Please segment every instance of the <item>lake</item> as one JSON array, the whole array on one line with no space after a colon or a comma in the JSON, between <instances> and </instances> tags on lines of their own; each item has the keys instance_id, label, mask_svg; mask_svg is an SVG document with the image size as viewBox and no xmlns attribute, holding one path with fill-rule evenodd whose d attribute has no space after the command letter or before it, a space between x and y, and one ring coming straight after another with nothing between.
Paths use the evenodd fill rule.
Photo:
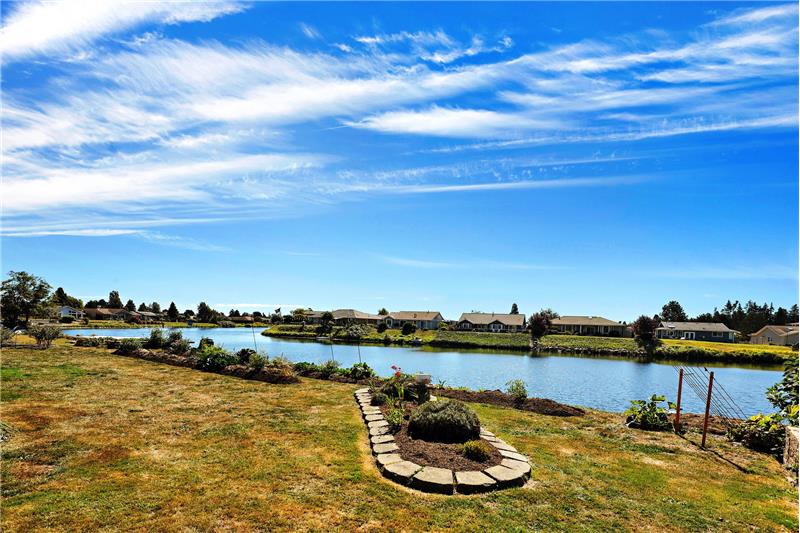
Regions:
<instances>
[{"instance_id":1,"label":"lake","mask_svg":"<svg viewBox=\"0 0 800 533\"><path fill-rule=\"evenodd\" d=\"M370 345L361 346L278 339L260 335L260 330L255 330L255 346L270 356L282 356L292 361L324 362L332 357L344 366L359 362L359 357L382 376L391 375L391 365L398 365L407 373L423 372L431 375L434 384L443 381L449 386L463 386L473 389L505 389L506 382L519 378L526 383L529 395L551 399L568 404L621 412L627 408L631 399L643 399L654 393L663 394L674 402L677 388L677 371L671 362L639 362L629 359L551 355L530 356L526 354L478 350L458 350ZM725 365L705 365L715 372L715 380L724 387L746 415L774 410L765 397L766 389L781 379L782 373L779 369ZM199 341L204 335L229 350L254 347L254 331L246 328L179 328L187 340ZM76 329L63 331L67 335L126 337L149 337L150 328L132 329ZM702 413L705 404L684 386L682 405L684 411Z\"/></svg>"}]
</instances>

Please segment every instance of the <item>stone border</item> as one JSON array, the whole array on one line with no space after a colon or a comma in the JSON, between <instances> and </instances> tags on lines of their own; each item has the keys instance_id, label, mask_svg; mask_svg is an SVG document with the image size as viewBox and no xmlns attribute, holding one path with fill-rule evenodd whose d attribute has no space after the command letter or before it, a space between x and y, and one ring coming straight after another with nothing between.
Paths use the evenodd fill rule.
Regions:
<instances>
[{"instance_id":1,"label":"stone border","mask_svg":"<svg viewBox=\"0 0 800 533\"><path fill-rule=\"evenodd\" d=\"M370 405L372 397L367 387L355 391L355 396L360 408L369 433L370 445L377 467L383 476L395 482L424 492L446 494L475 494L509 487L522 486L530 478L531 468L528 458L521 454L512 446L482 428L480 437L496 448L504 458L501 463L481 471L453 471L449 469L418 465L402 458L394 438L389 432L389 424L384 418L379 407Z\"/></svg>"}]
</instances>

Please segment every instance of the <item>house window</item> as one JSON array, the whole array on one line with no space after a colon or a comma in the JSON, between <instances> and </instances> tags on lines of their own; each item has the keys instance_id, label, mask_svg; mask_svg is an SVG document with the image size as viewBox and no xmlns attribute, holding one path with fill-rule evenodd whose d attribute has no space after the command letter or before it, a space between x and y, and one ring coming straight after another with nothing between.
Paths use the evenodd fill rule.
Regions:
<instances>
[{"instance_id":1,"label":"house window","mask_svg":"<svg viewBox=\"0 0 800 533\"><path fill-rule=\"evenodd\" d=\"M712 333L712 336L718 338L723 336L723 333L721 332L716 332L716 331Z\"/></svg>"}]
</instances>

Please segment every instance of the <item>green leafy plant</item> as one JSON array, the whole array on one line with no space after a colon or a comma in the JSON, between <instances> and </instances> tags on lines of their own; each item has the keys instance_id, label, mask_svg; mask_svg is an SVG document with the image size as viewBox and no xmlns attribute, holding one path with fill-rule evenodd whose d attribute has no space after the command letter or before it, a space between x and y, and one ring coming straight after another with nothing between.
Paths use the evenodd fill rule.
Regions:
<instances>
[{"instance_id":1,"label":"green leafy plant","mask_svg":"<svg viewBox=\"0 0 800 533\"><path fill-rule=\"evenodd\" d=\"M3 326L4 327L0 327L0 345L5 345L10 344L13 340L14 336L14 332L10 329Z\"/></svg>"},{"instance_id":2,"label":"green leafy plant","mask_svg":"<svg viewBox=\"0 0 800 533\"><path fill-rule=\"evenodd\" d=\"M475 440L471 440L464 443L461 448L462 454L469 459L480 462L485 462L491 457L492 453L491 446L484 440L477 439Z\"/></svg>"},{"instance_id":3,"label":"green leafy plant","mask_svg":"<svg viewBox=\"0 0 800 533\"><path fill-rule=\"evenodd\" d=\"M407 393L410 399L412 399L418 404L422 404L430 400L430 391L427 383L422 381L415 381L407 388Z\"/></svg>"},{"instance_id":4,"label":"green leafy plant","mask_svg":"<svg viewBox=\"0 0 800 533\"><path fill-rule=\"evenodd\" d=\"M513 399L517 403L524 403L528 396L528 393L524 381L518 379L516 380L512 380L506 383L506 391Z\"/></svg>"},{"instance_id":5,"label":"green leafy plant","mask_svg":"<svg viewBox=\"0 0 800 533\"><path fill-rule=\"evenodd\" d=\"M467 406L461 402L454 400L442 400L434 402L428 402L420 406L410 417L408 427L409 436L430 441L460 443L479 438L480 428L480 423L476 414Z\"/></svg>"},{"instance_id":6,"label":"green leafy plant","mask_svg":"<svg viewBox=\"0 0 800 533\"><path fill-rule=\"evenodd\" d=\"M247 362L247 366L254 371L261 371L265 366L268 362L268 358L258 353L253 353L255 354L251 354Z\"/></svg>"},{"instance_id":7,"label":"green leafy plant","mask_svg":"<svg viewBox=\"0 0 800 533\"><path fill-rule=\"evenodd\" d=\"M388 409L385 418L389 425L392 430L394 431L400 428L402 424L404 418L404 414L403 410L399 408L394 407Z\"/></svg>"},{"instance_id":8,"label":"green leafy plant","mask_svg":"<svg viewBox=\"0 0 800 533\"><path fill-rule=\"evenodd\" d=\"M54 340L62 336L61 329L55 326L34 326L29 329L29 334L37 341L37 345L43 348L49 348Z\"/></svg>"},{"instance_id":9,"label":"green leafy plant","mask_svg":"<svg viewBox=\"0 0 800 533\"><path fill-rule=\"evenodd\" d=\"M317 372L319 368L315 363L307 362L299 362L294 364L294 371L301 375L307 375L313 372Z\"/></svg>"},{"instance_id":10,"label":"green leafy plant","mask_svg":"<svg viewBox=\"0 0 800 533\"><path fill-rule=\"evenodd\" d=\"M319 366L318 370L324 379L329 379L332 375L336 374L339 369L340 363L332 359L330 359Z\"/></svg>"},{"instance_id":11,"label":"green leafy plant","mask_svg":"<svg viewBox=\"0 0 800 533\"><path fill-rule=\"evenodd\" d=\"M219 370L227 366L238 363L238 358L221 347L206 345L204 347L195 351L194 355L197 360L197 367L202 370L209 371L214 371Z\"/></svg>"},{"instance_id":12,"label":"green leafy plant","mask_svg":"<svg viewBox=\"0 0 800 533\"><path fill-rule=\"evenodd\" d=\"M669 420L669 410L675 408L675 405L671 402L666 401L665 397L653 394L649 400L631 400L631 406L623 413L627 416L626 423L629 427L650 430L667 430L672 427ZM667 407L660 406L662 402L666 402Z\"/></svg>"},{"instance_id":13,"label":"green leafy plant","mask_svg":"<svg viewBox=\"0 0 800 533\"><path fill-rule=\"evenodd\" d=\"M182 338L170 343L168 348L169 352L179 355L185 355L191 351L191 342Z\"/></svg>"},{"instance_id":14,"label":"green leafy plant","mask_svg":"<svg viewBox=\"0 0 800 533\"><path fill-rule=\"evenodd\" d=\"M357 380L361 380L370 378L376 375L371 367L366 363L354 363L347 371L347 375L351 378Z\"/></svg>"},{"instance_id":15,"label":"green leafy plant","mask_svg":"<svg viewBox=\"0 0 800 533\"><path fill-rule=\"evenodd\" d=\"M410 335L416 332L416 325L412 323L408 322L407 322L403 324L402 329L401 331L402 335Z\"/></svg>"},{"instance_id":16,"label":"green leafy plant","mask_svg":"<svg viewBox=\"0 0 800 533\"><path fill-rule=\"evenodd\" d=\"M239 364L248 365L252 357L258 353L254 349L246 348L241 348L236 354Z\"/></svg>"},{"instance_id":17,"label":"green leafy plant","mask_svg":"<svg viewBox=\"0 0 800 533\"><path fill-rule=\"evenodd\" d=\"M788 420L793 425L798 425L798 397L799 393L798 384L798 358L796 356L785 361L784 366L784 372L781 381L770 387L767 391L767 398L774 406L780 410L780 414Z\"/></svg>"},{"instance_id":18,"label":"green leafy plant","mask_svg":"<svg viewBox=\"0 0 800 533\"><path fill-rule=\"evenodd\" d=\"M770 415L758 414L741 423L734 426L727 431L727 435L730 439L741 443L747 447L755 450L780 456L784 447L786 426L783 424L784 418L780 413Z\"/></svg>"}]
</instances>

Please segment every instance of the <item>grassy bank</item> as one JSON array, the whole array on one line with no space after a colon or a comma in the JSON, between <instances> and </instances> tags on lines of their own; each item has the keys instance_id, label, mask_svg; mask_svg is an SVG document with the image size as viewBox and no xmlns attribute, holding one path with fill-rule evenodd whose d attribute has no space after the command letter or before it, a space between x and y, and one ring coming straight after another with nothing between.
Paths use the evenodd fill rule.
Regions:
<instances>
[{"instance_id":1,"label":"grassy bank","mask_svg":"<svg viewBox=\"0 0 800 533\"><path fill-rule=\"evenodd\" d=\"M655 353L654 359L684 360L774 364L789 358L794 352L789 347L695 341L664 340ZM380 334L373 328L368 328L370 333L362 338L360 342L408 345L415 337L424 345L443 348L466 348L529 351L530 339L528 333L495 333L448 331L419 331L411 335L402 335L400 330L387 330ZM597 337L566 335L545 335L540 342L542 351L638 357L644 356L632 338ZM314 327L303 328L297 325L275 325L264 331L264 335L284 338L315 339L317 335ZM334 328L333 340L347 342L344 328Z\"/></svg>"},{"instance_id":2,"label":"grassy bank","mask_svg":"<svg viewBox=\"0 0 800 533\"><path fill-rule=\"evenodd\" d=\"M70 324L57 324L64 329L132 329L157 327L176 328L189 327L187 322L183 321L179 322L165 322L138 324L121 321L99 320L90 320L87 325L80 322L74 322ZM194 322L191 327L204 328L215 328L220 326L213 323L206 323ZM237 324L236 327L254 327L261 328L268 327L269 323L256 323L254 324Z\"/></svg>"},{"instance_id":3,"label":"grassy bank","mask_svg":"<svg viewBox=\"0 0 800 533\"><path fill-rule=\"evenodd\" d=\"M779 464L770 457L732 446L718 437L711 437L712 453L699 450L695 433L684 439L671 434L646 433L622 428L619 415L590 411L586 416L563 419L480 404L474 406L485 425L532 458L532 480L526 487L473 497L421 496L383 480L368 457L367 439L352 396L354 386L307 379L296 385L271 385L111 355L103 350L67 347L62 342L51 350L10 349L4 351L2 401L4 444L2 529L9 531L45 529L242 530L282 529L367 530L613 530L797 530L797 491L790 487Z\"/></svg>"}]
</instances>

